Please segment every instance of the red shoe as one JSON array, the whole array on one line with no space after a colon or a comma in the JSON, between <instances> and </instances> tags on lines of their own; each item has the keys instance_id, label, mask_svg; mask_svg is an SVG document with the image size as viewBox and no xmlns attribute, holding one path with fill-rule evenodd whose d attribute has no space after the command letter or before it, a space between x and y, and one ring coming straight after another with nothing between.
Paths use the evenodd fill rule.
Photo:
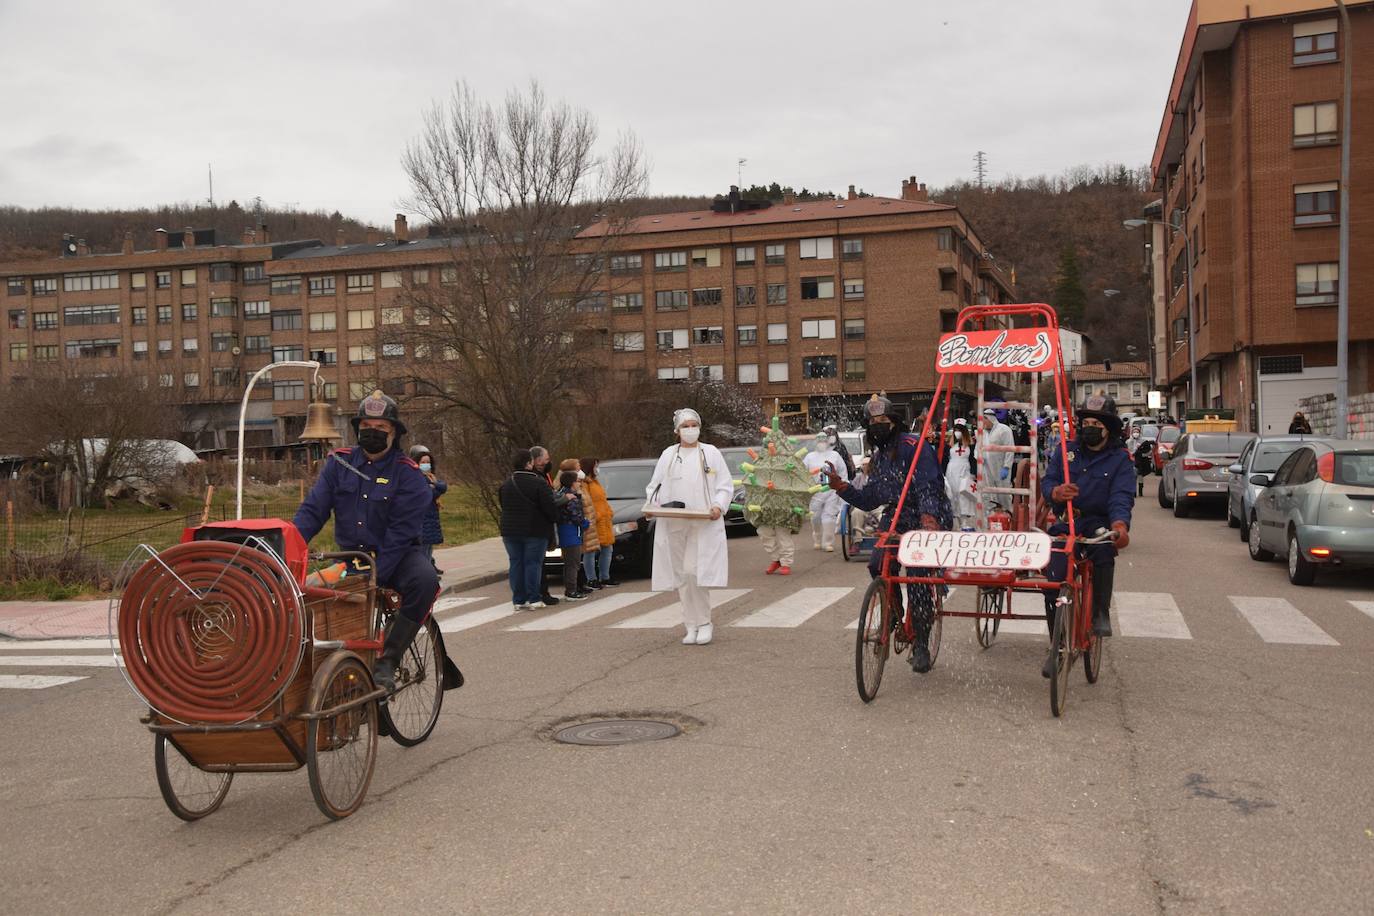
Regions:
<instances>
[{"instance_id":1,"label":"red shoe","mask_svg":"<svg viewBox=\"0 0 1374 916\"><path fill-rule=\"evenodd\" d=\"M778 572L782 575L786 576L791 574L791 568L788 566L781 566Z\"/></svg>"},{"instance_id":2,"label":"red shoe","mask_svg":"<svg viewBox=\"0 0 1374 916\"><path fill-rule=\"evenodd\" d=\"M765 572L766 575L771 575L779 570L781 566L780 562L775 560L767 568Z\"/></svg>"}]
</instances>

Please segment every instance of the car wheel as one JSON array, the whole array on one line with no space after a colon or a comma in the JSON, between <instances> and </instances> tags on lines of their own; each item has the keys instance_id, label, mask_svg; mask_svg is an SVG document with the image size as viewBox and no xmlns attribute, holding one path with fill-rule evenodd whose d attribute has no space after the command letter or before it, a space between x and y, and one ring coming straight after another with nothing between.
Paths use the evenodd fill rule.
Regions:
<instances>
[{"instance_id":1,"label":"car wheel","mask_svg":"<svg viewBox=\"0 0 1374 916\"><path fill-rule=\"evenodd\" d=\"M1298 586L1308 586L1314 583L1316 575L1316 565L1312 563L1303 556L1301 548L1295 535L1290 535L1288 547L1288 576L1291 583Z\"/></svg>"},{"instance_id":2,"label":"car wheel","mask_svg":"<svg viewBox=\"0 0 1374 916\"><path fill-rule=\"evenodd\" d=\"M1157 499L1161 508L1167 509L1172 507L1174 503L1167 498L1165 483L1162 479L1157 485Z\"/></svg>"},{"instance_id":3,"label":"car wheel","mask_svg":"<svg viewBox=\"0 0 1374 916\"><path fill-rule=\"evenodd\" d=\"M1185 518L1190 514L1190 510L1186 502L1186 498L1178 496L1176 492L1172 502L1173 514L1175 518Z\"/></svg>"},{"instance_id":4,"label":"car wheel","mask_svg":"<svg viewBox=\"0 0 1374 916\"><path fill-rule=\"evenodd\" d=\"M1252 560L1266 562L1274 559L1274 554L1261 546L1260 533L1260 524L1256 514L1252 513L1250 522L1248 527L1249 535L1247 540L1249 553Z\"/></svg>"},{"instance_id":5,"label":"car wheel","mask_svg":"<svg viewBox=\"0 0 1374 916\"><path fill-rule=\"evenodd\" d=\"M1227 523L1229 528L1235 529L1241 527L1240 520L1231 512L1231 504L1228 497L1227 510Z\"/></svg>"},{"instance_id":6,"label":"car wheel","mask_svg":"<svg viewBox=\"0 0 1374 916\"><path fill-rule=\"evenodd\" d=\"M1242 510L1242 516L1238 520L1239 536L1242 543L1248 543L1251 536L1250 528L1249 524L1244 521L1244 515Z\"/></svg>"}]
</instances>

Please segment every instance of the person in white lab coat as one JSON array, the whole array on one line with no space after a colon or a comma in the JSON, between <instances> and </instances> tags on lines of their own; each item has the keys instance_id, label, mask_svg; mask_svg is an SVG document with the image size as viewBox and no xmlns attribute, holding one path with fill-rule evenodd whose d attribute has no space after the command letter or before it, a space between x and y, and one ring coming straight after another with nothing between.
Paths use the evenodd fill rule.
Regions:
<instances>
[{"instance_id":1,"label":"person in white lab coat","mask_svg":"<svg viewBox=\"0 0 1374 916\"><path fill-rule=\"evenodd\" d=\"M962 417L954 420L945 475L947 489L953 511L954 524L957 529L973 526L976 509L975 505L973 460L971 460L972 450L967 423Z\"/></svg>"},{"instance_id":2,"label":"person in white lab coat","mask_svg":"<svg viewBox=\"0 0 1374 916\"><path fill-rule=\"evenodd\" d=\"M709 512L710 519L656 518L652 578L653 591L678 590L686 629L683 645L706 645L712 641L711 609L707 589L727 586L728 558L724 518L734 494L732 475L718 447L700 442L701 422L698 412L686 407L674 413L674 427L680 442L662 452L647 490L649 505Z\"/></svg>"},{"instance_id":3,"label":"person in white lab coat","mask_svg":"<svg viewBox=\"0 0 1374 916\"><path fill-rule=\"evenodd\" d=\"M1012 503L1007 493L986 493L988 487L1004 488L1011 486L1010 472L1013 453L1009 451L990 451L986 446L1012 447L1015 443L1010 427L998 421L995 408L984 408L981 419L983 430L978 446L978 457L982 478L979 485L985 493L984 505L990 511L994 505L1007 508Z\"/></svg>"},{"instance_id":4,"label":"person in white lab coat","mask_svg":"<svg viewBox=\"0 0 1374 916\"><path fill-rule=\"evenodd\" d=\"M834 541L842 502L836 493L827 489L813 495L809 508L812 515L813 548L834 552ZM842 478L847 482L850 477L842 457L823 433L817 433L803 462L808 470L816 472L813 476L819 481L823 481L822 473L828 463L834 465Z\"/></svg>"}]
</instances>

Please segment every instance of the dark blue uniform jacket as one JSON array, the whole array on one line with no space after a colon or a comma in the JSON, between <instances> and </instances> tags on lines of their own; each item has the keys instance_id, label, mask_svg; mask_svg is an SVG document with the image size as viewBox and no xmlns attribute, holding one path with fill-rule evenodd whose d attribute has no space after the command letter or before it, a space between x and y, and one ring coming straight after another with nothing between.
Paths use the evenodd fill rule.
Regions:
<instances>
[{"instance_id":1,"label":"dark blue uniform jacket","mask_svg":"<svg viewBox=\"0 0 1374 916\"><path fill-rule=\"evenodd\" d=\"M838 494L843 501L864 511L884 508L881 525L885 530L900 497L907 473L914 460L917 464L896 530L902 533L920 528L922 515L933 515L944 530L952 525L952 513L937 451L933 445L921 442L919 434L902 433L895 444L874 452L871 457L867 481L862 488L849 487Z\"/></svg>"},{"instance_id":2,"label":"dark blue uniform jacket","mask_svg":"<svg viewBox=\"0 0 1374 916\"><path fill-rule=\"evenodd\" d=\"M390 581L403 557L420 543L421 525L434 499L430 483L415 463L394 447L377 461L369 460L361 448L343 448L335 451L326 461L315 484L294 517L293 522L307 542L321 530L333 511L335 521L335 538L342 549L375 552L379 581Z\"/></svg>"},{"instance_id":3,"label":"dark blue uniform jacket","mask_svg":"<svg viewBox=\"0 0 1374 916\"><path fill-rule=\"evenodd\" d=\"M1109 528L1113 522L1122 521L1129 527L1136 494L1136 476L1133 459L1119 440L1113 441L1097 453L1080 446L1075 439L1067 444L1070 481L1079 487L1079 495L1073 502L1077 515L1074 532L1080 537L1091 537L1098 528ZM1064 482L1061 453L1057 448L1050 459L1041 486L1043 499L1051 501L1053 488ZM1103 544L1087 547L1087 555L1099 566L1111 565L1117 552L1112 544ZM1061 555L1055 555L1049 575L1053 580L1063 578ZM1065 534L1068 530L1067 524L1060 522L1050 529L1051 534ZM1065 504L1054 504L1057 515L1063 516Z\"/></svg>"}]
</instances>

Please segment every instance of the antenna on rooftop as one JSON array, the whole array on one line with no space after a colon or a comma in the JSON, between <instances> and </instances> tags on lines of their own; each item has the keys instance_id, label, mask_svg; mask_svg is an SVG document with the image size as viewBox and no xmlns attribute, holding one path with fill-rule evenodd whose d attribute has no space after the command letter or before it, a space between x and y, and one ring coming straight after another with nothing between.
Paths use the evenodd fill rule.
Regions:
<instances>
[{"instance_id":1,"label":"antenna on rooftop","mask_svg":"<svg viewBox=\"0 0 1374 916\"><path fill-rule=\"evenodd\" d=\"M207 163L207 167L209 190L208 204L212 210L215 206L213 192L213 177L212 164Z\"/></svg>"},{"instance_id":2,"label":"antenna on rooftop","mask_svg":"<svg viewBox=\"0 0 1374 916\"><path fill-rule=\"evenodd\" d=\"M984 151L978 150L974 158L976 181L979 188L985 187L987 163L987 157Z\"/></svg>"},{"instance_id":3,"label":"antenna on rooftop","mask_svg":"<svg viewBox=\"0 0 1374 916\"><path fill-rule=\"evenodd\" d=\"M739 158L737 161L737 187L743 189L742 176L742 168L749 161L745 158Z\"/></svg>"}]
</instances>

